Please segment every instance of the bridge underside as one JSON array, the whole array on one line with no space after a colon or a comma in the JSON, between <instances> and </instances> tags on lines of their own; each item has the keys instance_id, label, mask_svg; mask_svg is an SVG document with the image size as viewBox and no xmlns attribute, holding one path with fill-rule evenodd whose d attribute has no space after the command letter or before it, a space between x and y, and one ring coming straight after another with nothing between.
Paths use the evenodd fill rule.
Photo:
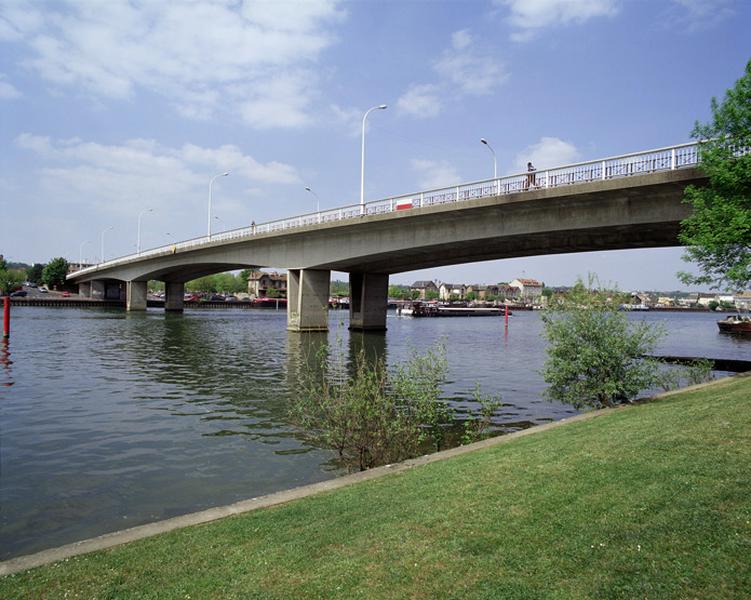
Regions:
<instances>
[{"instance_id":1,"label":"bridge underside","mask_svg":"<svg viewBox=\"0 0 751 600\"><path fill-rule=\"evenodd\" d=\"M526 192L510 195L455 202L353 219L345 222L324 223L225 242L221 241L145 258L136 258L69 278L81 282L108 278L129 282L156 279L178 284L212 273L255 266L286 267L298 283L289 285L288 323L291 328L326 328L321 316L325 283L331 270L349 272L352 285L351 322L355 327L384 329L386 292L389 274L446 265L507 258L604 250L676 246L680 223L689 213L689 207L681 202L686 184L700 184L704 177L694 168ZM140 294L140 287L136 286L133 294Z\"/></svg>"},{"instance_id":2,"label":"bridge underside","mask_svg":"<svg viewBox=\"0 0 751 600\"><path fill-rule=\"evenodd\" d=\"M389 253L379 253L368 257L367 263L346 261L327 265L333 270L348 272L355 271L392 274L420 269L474 262L523 257L611 250L669 247L678 246L679 223L657 223L644 225L637 228L622 226L606 227L584 231L578 230L523 234L482 240L482 243L472 242L459 242L451 244L449 248L442 244Z\"/></svg>"}]
</instances>

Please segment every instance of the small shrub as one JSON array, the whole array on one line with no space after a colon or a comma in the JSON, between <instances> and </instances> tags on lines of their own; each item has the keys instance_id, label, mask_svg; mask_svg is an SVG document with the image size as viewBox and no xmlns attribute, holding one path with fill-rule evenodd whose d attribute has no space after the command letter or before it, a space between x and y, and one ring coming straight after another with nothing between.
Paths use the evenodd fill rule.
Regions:
<instances>
[{"instance_id":1,"label":"small shrub","mask_svg":"<svg viewBox=\"0 0 751 600\"><path fill-rule=\"evenodd\" d=\"M340 352L330 361L325 352L320 353L316 361L321 368L306 370L301 392L292 402L290 418L300 429L301 434L314 445L335 450L341 464L351 470L362 470L411 458L430 450L439 451L458 436L449 435L458 417L449 402L441 398L441 386L446 377L448 366L444 345L420 355L415 352L408 361L389 372L382 358L368 358L363 350L357 353L348 371ZM472 441L485 433L499 401L482 395L478 387L475 391L475 399L481 406L481 414L465 423L465 439Z\"/></svg>"},{"instance_id":2,"label":"small shrub","mask_svg":"<svg viewBox=\"0 0 751 600\"><path fill-rule=\"evenodd\" d=\"M553 299L542 315L545 334L549 342L547 350L548 357L542 373L549 386L546 392L548 398L580 408L587 406L598 408L628 402L641 392L659 383L659 364L655 360L643 357L652 353L658 341L664 334L662 328L641 322L631 323L619 307L624 300L618 292L594 287L594 278L590 278L588 287L580 280L566 296Z\"/></svg>"}]
</instances>

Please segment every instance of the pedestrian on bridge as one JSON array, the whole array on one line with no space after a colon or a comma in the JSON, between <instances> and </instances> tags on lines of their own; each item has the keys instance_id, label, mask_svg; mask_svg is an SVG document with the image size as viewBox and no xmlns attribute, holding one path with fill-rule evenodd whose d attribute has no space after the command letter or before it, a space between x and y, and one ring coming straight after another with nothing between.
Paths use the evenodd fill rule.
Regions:
<instances>
[{"instance_id":1,"label":"pedestrian on bridge","mask_svg":"<svg viewBox=\"0 0 751 600\"><path fill-rule=\"evenodd\" d=\"M531 187L535 187L536 172L536 168L533 166L532 162L528 162L527 167L528 174L525 186L525 189L529 189Z\"/></svg>"}]
</instances>

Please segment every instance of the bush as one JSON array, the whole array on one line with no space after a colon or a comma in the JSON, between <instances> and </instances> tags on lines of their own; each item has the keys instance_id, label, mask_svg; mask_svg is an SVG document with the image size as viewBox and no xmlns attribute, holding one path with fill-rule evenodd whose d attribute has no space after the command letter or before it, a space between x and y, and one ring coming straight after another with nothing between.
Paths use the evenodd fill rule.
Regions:
<instances>
[{"instance_id":1,"label":"bush","mask_svg":"<svg viewBox=\"0 0 751 600\"><path fill-rule=\"evenodd\" d=\"M368 359L364 351L357 353L349 375L340 352L331 362L324 352L318 356L321 369L308 369L299 395L293 401L290 411L291 420L299 427L304 437L314 445L335 450L341 463L349 469L362 470L415 457L430 449L438 451L444 447L448 430L456 421L455 411L447 401L440 398L442 384L448 371L445 350L442 346L423 355L414 354L403 366L389 372L382 358ZM497 401L479 397L479 389L475 398L481 398L482 414L468 421L464 439L470 441L484 434L494 410L501 404Z\"/></svg>"},{"instance_id":2,"label":"bush","mask_svg":"<svg viewBox=\"0 0 751 600\"><path fill-rule=\"evenodd\" d=\"M546 391L547 398L580 408L587 406L599 408L629 401L642 391L659 383L660 368L658 362L643 356L652 353L658 341L664 334L662 328L645 323L631 323L624 312L618 310L623 299L619 293L594 288L592 277L587 287L580 279L566 297L554 299L542 315L545 334L549 342L547 360L542 374L549 387Z\"/></svg>"}]
</instances>

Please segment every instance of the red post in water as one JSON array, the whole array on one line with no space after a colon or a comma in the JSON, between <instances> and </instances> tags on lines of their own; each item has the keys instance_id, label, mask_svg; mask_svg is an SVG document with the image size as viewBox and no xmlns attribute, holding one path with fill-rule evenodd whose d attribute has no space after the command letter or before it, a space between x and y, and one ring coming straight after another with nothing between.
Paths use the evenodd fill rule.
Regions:
<instances>
[{"instance_id":1,"label":"red post in water","mask_svg":"<svg viewBox=\"0 0 751 600\"><path fill-rule=\"evenodd\" d=\"M4 315L3 320L3 338L9 338L10 332L10 297L6 295L3 299L4 303L3 310Z\"/></svg>"},{"instance_id":2,"label":"red post in water","mask_svg":"<svg viewBox=\"0 0 751 600\"><path fill-rule=\"evenodd\" d=\"M508 305L507 303L505 306L505 327L508 328L508 320L509 316Z\"/></svg>"}]
</instances>

